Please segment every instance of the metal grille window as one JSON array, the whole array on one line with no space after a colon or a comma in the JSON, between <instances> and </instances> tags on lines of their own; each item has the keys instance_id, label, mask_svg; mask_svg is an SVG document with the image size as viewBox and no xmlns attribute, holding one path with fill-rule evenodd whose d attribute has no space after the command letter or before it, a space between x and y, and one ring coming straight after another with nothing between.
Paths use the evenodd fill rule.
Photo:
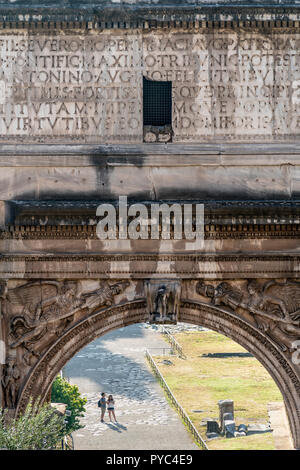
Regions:
<instances>
[{"instance_id":1,"label":"metal grille window","mask_svg":"<svg viewBox=\"0 0 300 470\"><path fill-rule=\"evenodd\" d=\"M144 77L143 80L143 118L144 126L162 126L171 125L172 121L172 82L168 81L155 81L149 80Z\"/></svg>"}]
</instances>

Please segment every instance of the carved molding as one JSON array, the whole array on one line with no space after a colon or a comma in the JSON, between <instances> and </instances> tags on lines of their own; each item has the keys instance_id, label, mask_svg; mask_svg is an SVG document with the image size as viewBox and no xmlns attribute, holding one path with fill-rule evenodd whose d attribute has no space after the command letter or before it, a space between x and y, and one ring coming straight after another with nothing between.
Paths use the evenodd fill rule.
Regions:
<instances>
[{"instance_id":1,"label":"carved molding","mask_svg":"<svg viewBox=\"0 0 300 470\"><path fill-rule=\"evenodd\" d=\"M252 260L255 261L290 261L300 262L300 255L291 253L289 254L260 254L254 253L253 255L249 254L218 254L208 254L204 253L190 254L178 254L174 253L168 254L148 254L140 253L130 254L126 253L122 254L112 254L99 254L83 255L63 254L64 255L55 254L48 256L37 254L28 255L18 254L0 255L0 261L13 262L21 261L24 262L30 262L37 261L41 262L52 261L58 262L69 261L98 261L102 262L117 261L151 261L155 262L160 261L186 261L209 262L226 261L233 262L237 260L244 262Z\"/></svg>"},{"instance_id":2,"label":"carved molding","mask_svg":"<svg viewBox=\"0 0 300 470\"><path fill-rule=\"evenodd\" d=\"M300 224L298 223L272 224L211 224L205 225L205 239L209 240L230 239L252 239L300 238ZM9 226L6 230L0 231L0 239L40 240L49 239L59 239L63 240L68 239L98 239L96 231L96 225L21 225L23 226L16 225L14 226ZM173 232L171 231L170 235L173 240ZM149 228L149 240L151 234Z\"/></svg>"},{"instance_id":3,"label":"carved molding","mask_svg":"<svg viewBox=\"0 0 300 470\"><path fill-rule=\"evenodd\" d=\"M40 255L0 255L0 274L2 278L15 279L37 279L70 278L87 279L100 278L107 279L107 276L114 278L132 279L156 277L177 278L212 278L229 279L258 277L300 278L300 256L291 252L290 254L260 254L254 253L253 255L235 254L177 254L173 253L165 254L129 254L75 255L69 254L48 256Z\"/></svg>"},{"instance_id":4,"label":"carved molding","mask_svg":"<svg viewBox=\"0 0 300 470\"><path fill-rule=\"evenodd\" d=\"M10 31L18 29L29 29L31 34L51 34L55 31L63 30L67 33L73 33L79 30L86 31L91 29L102 30L118 29L122 30L139 29L147 31L157 29L175 29L196 32L204 32L220 30L230 31L242 28L247 31L257 30L267 32L282 30L286 33L298 31L300 21L299 7L289 5L289 9L284 9L284 20L282 11L278 7L274 9L271 5L264 5L264 10L260 12L255 10L255 3L251 9L251 5L238 5L240 6L230 5L224 12L224 6L220 6L223 10L218 12L218 6L214 5L215 9L205 9L205 5L189 11L185 7L184 11L177 6L170 5L169 10L165 8L163 21L161 10L155 12L155 5L151 5L152 14L145 14L146 10L141 14L134 10L127 10L126 21L120 21L120 12L116 11L112 14L111 10L105 20L103 9L99 14L94 8L92 12L85 7L85 12L80 11L72 12L66 10L62 11L59 7L50 11L45 7L45 12L41 11L40 20L36 19L36 11L32 14L28 5L24 15L20 15L22 9L18 4L18 11L14 12L11 8L7 10L3 7L0 17L0 26L8 35ZM174 20L174 13L180 19ZM20 16L23 16L23 21L19 20ZM267 17L264 19L265 12Z\"/></svg>"}]
</instances>

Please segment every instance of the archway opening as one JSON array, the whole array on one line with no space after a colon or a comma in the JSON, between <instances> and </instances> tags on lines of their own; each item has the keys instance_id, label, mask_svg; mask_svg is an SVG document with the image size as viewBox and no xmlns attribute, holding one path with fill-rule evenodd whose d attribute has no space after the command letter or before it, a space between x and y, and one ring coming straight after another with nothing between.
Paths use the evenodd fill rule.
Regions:
<instances>
[{"instance_id":1,"label":"archway opening","mask_svg":"<svg viewBox=\"0 0 300 470\"><path fill-rule=\"evenodd\" d=\"M207 303L182 300L179 321L202 326L225 335L238 343L257 358L270 374L279 388L283 396L295 447L300 447L298 410L299 406L299 381L297 375L280 350L266 335L251 324L225 309L209 305ZM17 414L23 411L31 396L35 398L40 396L45 399L48 395L53 381L59 372L74 355L93 340L111 331L133 324L147 322L145 299L138 299L134 301L103 309L95 312L66 331L48 350L38 362L29 375L20 395L18 403Z\"/></svg>"},{"instance_id":2,"label":"archway opening","mask_svg":"<svg viewBox=\"0 0 300 470\"><path fill-rule=\"evenodd\" d=\"M282 397L279 390L268 373L250 353L236 343L222 335L198 326L181 322L177 327L168 327L169 331L178 338L188 358L183 360L175 355L169 356L170 344L165 341L159 327L143 323L138 323L105 334L92 342L79 351L64 367L63 374L73 384L77 384L83 396L87 399L86 410L82 423L85 427L74 434L75 448L84 449L168 449L185 450L193 448L191 440L175 412L171 408L158 383L151 373L144 354L145 348L149 349L160 370L174 394L211 449L271 449L276 448L272 432L268 423L268 401L282 402ZM246 439L227 439L222 437L212 440L207 438L205 420L219 420L218 401L230 398L234 400L236 431L241 424L251 425ZM110 422L107 412L103 423L100 422L100 410L96 407L102 391L107 395L112 394L115 400L117 423Z\"/></svg>"}]
</instances>

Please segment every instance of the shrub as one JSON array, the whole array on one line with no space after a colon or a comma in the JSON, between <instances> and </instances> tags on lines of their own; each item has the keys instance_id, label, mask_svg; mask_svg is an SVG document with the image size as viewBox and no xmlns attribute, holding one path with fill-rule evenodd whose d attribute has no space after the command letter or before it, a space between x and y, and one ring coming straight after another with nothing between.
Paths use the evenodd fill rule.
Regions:
<instances>
[{"instance_id":1,"label":"shrub","mask_svg":"<svg viewBox=\"0 0 300 470\"><path fill-rule=\"evenodd\" d=\"M65 432L64 417L57 414L49 404L45 404L40 408L38 403L33 404L29 402L23 415L14 419L10 419L7 415L6 411L0 410L0 448L10 450L48 450L57 448L58 444L64 436Z\"/></svg>"},{"instance_id":2,"label":"shrub","mask_svg":"<svg viewBox=\"0 0 300 470\"><path fill-rule=\"evenodd\" d=\"M67 418L68 422L66 426L67 432L69 434L83 427L80 424L79 418L83 416L85 411L84 405L85 405L88 399L80 397L80 393L77 385L73 385L69 384L67 380L58 376L57 376L52 386L51 401L55 403L62 403L67 404L67 410L71 410L71 416Z\"/></svg>"}]
</instances>

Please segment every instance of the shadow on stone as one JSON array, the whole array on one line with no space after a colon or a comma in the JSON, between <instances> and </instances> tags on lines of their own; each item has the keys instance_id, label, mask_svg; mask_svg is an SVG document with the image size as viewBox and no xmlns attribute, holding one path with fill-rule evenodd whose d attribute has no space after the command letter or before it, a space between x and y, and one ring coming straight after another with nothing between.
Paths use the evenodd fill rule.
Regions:
<instances>
[{"instance_id":1,"label":"shadow on stone","mask_svg":"<svg viewBox=\"0 0 300 470\"><path fill-rule=\"evenodd\" d=\"M119 433L122 433L122 430L117 426L112 423L109 423L105 422L105 423L110 429Z\"/></svg>"},{"instance_id":2,"label":"shadow on stone","mask_svg":"<svg viewBox=\"0 0 300 470\"><path fill-rule=\"evenodd\" d=\"M121 425L121 424L117 422L116 424L115 422L115 426L116 426L122 429L123 430L127 430L127 427L123 425Z\"/></svg>"},{"instance_id":3,"label":"shadow on stone","mask_svg":"<svg viewBox=\"0 0 300 470\"><path fill-rule=\"evenodd\" d=\"M254 357L252 354L247 352L245 353L239 352L241 353L214 353L202 354L200 357L220 358L227 358L238 357L242 358L247 357Z\"/></svg>"},{"instance_id":4,"label":"shadow on stone","mask_svg":"<svg viewBox=\"0 0 300 470\"><path fill-rule=\"evenodd\" d=\"M81 392L85 395L86 389L85 383L93 384L93 393L99 393L103 391L108 394L119 395L142 402L149 397L149 389L147 385L149 379L154 380L147 367L146 363L142 363L122 354L117 354L110 350L110 342L119 338L121 333L122 338L128 339L143 338L145 330L140 324L113 331L95 340L84 348L65 365L64 370L64 375L71 379L71 383L76 382Z\"/></svg>"}]
</instances>

